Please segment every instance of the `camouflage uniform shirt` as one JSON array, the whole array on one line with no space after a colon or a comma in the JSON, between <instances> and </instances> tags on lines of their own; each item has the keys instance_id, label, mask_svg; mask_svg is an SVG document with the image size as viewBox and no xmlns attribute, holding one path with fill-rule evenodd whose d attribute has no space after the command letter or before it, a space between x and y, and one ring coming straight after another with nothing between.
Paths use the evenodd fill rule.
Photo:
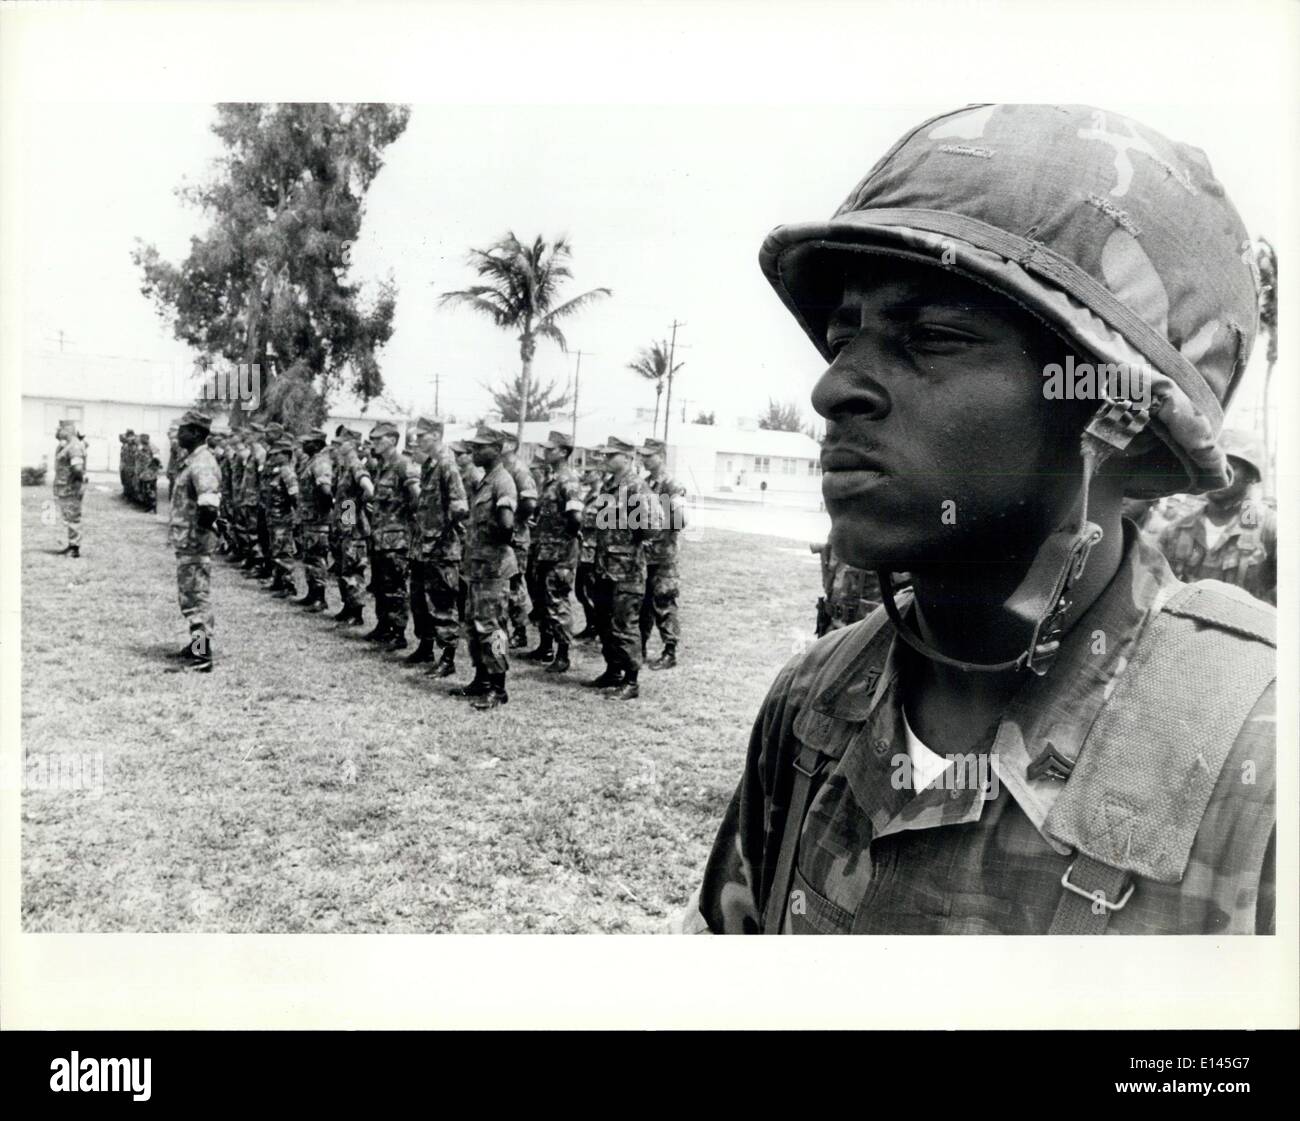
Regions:
<instances>
[{"instance_id":1,"label":"camouflage uniform shirt","mask_svg":"<svg viewBox=\"0 0 1300 1121\"><path fill-rule=\"evenodd\" d=\"M462 551L461 540L451 515L468 511L468 500L460 471L447 451L443 450L436 456L431 456L421 468L420 493L417 516L417 532L412 544L412 558L420 561L454 562L460 559Z\"/></svg>"},{"instance_id":2,"label":"camouflage uniform shirt","mask_svg":"<svg viewBox=\"0 0 1300 1121\"><path fill-rule=\"evenodd\" d=\"M584 510L579 479L571 467L561 464L547 483L540 497L536 530L536 560L542 562L573 566L578 563L578 539L569 532L566 522L566 515Z\"/></svg>"},{"instance_id":3,"label":"camouflage uniform shirt","mask_svg":"<svg viewBox=\"0 0 1300 1121\"><path fill-rule=\"evenodd\" d=\"M168 534L170 543L177 554L204 555L212 553L216 544L215 529L205 530L200 527L197 516L198 508L206 506L220 508L221 479L218 464L211 450L205 445L199 445L180 461L172 495Z\"/></svg>"},{"instance_id":4,"label":"camouflage uniform shirt","mask_svg":"<svg viewBox=\"0 0 1300 1121\"><path fill-rule=\"evenodd\" d=\"M1207 547L1208 500L1202 499L1194 508L1163 529L1159 537L1160 546L1175 575L1186 582L1213 579L1241 587L1252 595L1271 603L1276 603L1276 554L1277 532L1276 513L1261 502L1245 500L1221 528L1222 532L1212 549Z\"/></svg>"},{"instance_id":5,"label":"camouflage uniform shirt","mask_svg":"<svg viewBox=\"0 0 1300 1121\"><path fill-rule=\"evenodd\" d=\"M496 526L496 509L505 507L513 511L517 509L517 492L513 478L502 462L498 462L482 479L471 501L466 559L468 563L466 578L470 580L488 580L514 577L518 570L514 549L510 544L497 544L495 540Z\"/></svg>"},{"instance_id":6,"label":"camouflage uniform shirt","mask_svg":"<svg viewBox=\"0 0 1300 1121\"><path fill-rule=\"evenodd\" d=\"M1064 638L1056 664L1046 677L1030 677L967 759L988 761L981 781L900 784L907 752L898 674L912 653L895 640L883 610L816 643L781 670L753 728L745 770L714 843L697 904L685 921L690 932L757 933L773 880L801 740L832 758L804 818L782 930L787 933L961 934L1045 934L1051 925L1073 849L1058 838L1053 810L1078 779L1027 776L1027 767L1048 744L1073 767L1087 734L1138 648L1138 638L1180 586L1158 552L1129 525L1125 558L1112 582ZM1246 933L1271 930L1273 924L1274 806L1274 683L1252 698L1200 821L1181 877L1139 878L1132 901L1109 921L1107 933ZM1146 722L1197 721L1203 695L1170 696L1167 711L1145 715ZM1131 819L1094 822L1092 828L1126 830L1129 845L1163 823ZM1143 743L1120 745L1131 775L1142 768ZM1111 636L1099 654L1096 633Z\"/></svg>"}]
</instances>

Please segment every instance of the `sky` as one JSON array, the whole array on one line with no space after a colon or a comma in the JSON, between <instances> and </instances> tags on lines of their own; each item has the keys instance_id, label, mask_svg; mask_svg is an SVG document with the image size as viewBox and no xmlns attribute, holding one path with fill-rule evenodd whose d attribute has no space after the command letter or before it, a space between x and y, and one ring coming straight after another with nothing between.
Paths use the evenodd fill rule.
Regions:
<instances>
[{"instance_id":1,"label":"sky","mask_svg":"<svg viewBox=\"0 0 1300 1121\"><path fill-rule=\"evenodd\" d=\"M678 328L674 420L713 410L722 421L759 415L769 399L796 401L811 419L807 396L822 368L819 358L771 291L755 263L764 234L776 224L828 216L886 147L920 120L982 95L923 100L866 80L856 101L818 104L620 104L479 104L412 99L410 123L369 190L362 232L353 252L353 278L369 285L390 274L399 288L394 334L380 357L389 397L412 412L432 411L436 398L444 414L476 416L490 406L484 385L515 374L518 343L472 312L437 308L436 294L474 282L465 254L512 229L521 239L567 235L574 249L572 294L603 285L614 293L564 325L572 350L582 349L580 413L626 414L654 404L653 386L625 369L640 348ZM209 176L220 146L210 132L211 100L71 100L34 98L22 105L20 163L22 262L22 349L171 360L188 369L192 357L142 295L130 252L138 237L178 262L206 219L175 196L177 186ZM1230 102L1206 100L1204 81L1174 60L1152 59L1151 66L1169 66L1169 80L1131 95L1105 66L1078 75L1069 97L1122 112L1205 150L1253 235L1272 235L1284 201L1273 138L1284 131L1280 109L1261 109L1271 90L1257 74L1237 75ZM576 370L576 355L543 342L534 368L541 378L566 384Z\"/></svg>"}]
</instances>

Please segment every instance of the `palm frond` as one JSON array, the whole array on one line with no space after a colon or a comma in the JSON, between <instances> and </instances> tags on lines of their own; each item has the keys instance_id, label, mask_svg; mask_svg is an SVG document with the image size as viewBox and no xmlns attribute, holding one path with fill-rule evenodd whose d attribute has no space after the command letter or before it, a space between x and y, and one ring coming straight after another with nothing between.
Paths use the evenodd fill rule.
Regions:
<instances>
[{"instance_id":1,"label":"palm frond","mask_svg":"<svg viewBox=\"0 0 1300 1121\"><path fill-rule=\"evenodd\" d=\"M571 299L560 305L547 311L543 317L543 321L552 323L575 313L581 310L598 299L613 295L611 289L604 287L600 287L589 291Z\"/></svg>"}]
</instances>

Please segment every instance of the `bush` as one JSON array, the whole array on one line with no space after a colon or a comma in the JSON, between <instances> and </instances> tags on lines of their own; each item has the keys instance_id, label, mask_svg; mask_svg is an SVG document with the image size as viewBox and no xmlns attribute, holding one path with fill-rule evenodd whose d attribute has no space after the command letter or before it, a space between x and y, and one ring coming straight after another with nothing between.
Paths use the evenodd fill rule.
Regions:
<instances>
[{"instance_id":1,"label":"bush","mask_svg":"<svg viewBox=\"0 0 1300 1121\"><path fill-rule=\"evenodd\" d=\"M21 472L22 486L39 486L45 484L47 469L45 465L31 467L22 467Z\"/></svg>"}]
</instances>

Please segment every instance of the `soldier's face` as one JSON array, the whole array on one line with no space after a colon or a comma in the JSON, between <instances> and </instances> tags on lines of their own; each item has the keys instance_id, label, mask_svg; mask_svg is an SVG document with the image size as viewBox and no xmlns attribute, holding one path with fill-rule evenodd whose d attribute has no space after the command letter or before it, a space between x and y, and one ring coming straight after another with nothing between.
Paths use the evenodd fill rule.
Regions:
<instances>
[{"instance_id":1,"label":"soldier's face","mask_svg":"<svg viewBox=\"0 0 1300 1121\"><path fill-rule=\"evenodd\" d=\"M205 434L202 429L188 425L184 425L178 430L176 438L181 447L187 450L192 450L204 442Z\"/></svg>"},{"instance_id":2,"label":"soldier's face","mask_svg":"<svg viewBox=\"0 0 1300 1121\"><path fill-rule=\"evenodd\" d=\"M1255 481L1255 469L1248 463L1234 456L1230 456L1229 461L1233 471L1233 480L1228 486L1208 493L1207 497L1218 505L1229 505L1243 498Z\"/></svg>"},{"instance_id":3,"label":"soldier's face","mask_svg":"<svg viewBox=\"0 0 1300 1121\"><path fill-rule=\"evenodd\" d=\"M826 331L834 358L812 393L812 405L827 422L822 454L824 498L833 522L831 540L836 553L852 565L920 571L928 564L1026 560L1064 517L1077 491L1080 476L1078 443L1091 403L1048 400L1043 393L1043 366L1060 358L1065 345L1038 321L984 287L936 267L890 261L879 275L848 274Z\"/></svg>"},{"instance_id":4,"label":"soldier's face","mask_svg":"<svg viewBox=\"0 0 1300 1121\"><path fill-rule=\"evenodd\" d=\"M501 456L501 449L491 445L481 445L473 445L471 454L475 465L485 468L491 468Z\"/></svg>"},{"instance_id":5,"label":"soldier's face","mask_svg":"<svg viewBox=\"0 0 1300 1121\"><path fill-rule=\"evenodd\" d=\"M657 453L648 453L642 455L642 461L647 473L653 473L661 467L662 463L662 457Z\"/></svg>"}]
</instances>

